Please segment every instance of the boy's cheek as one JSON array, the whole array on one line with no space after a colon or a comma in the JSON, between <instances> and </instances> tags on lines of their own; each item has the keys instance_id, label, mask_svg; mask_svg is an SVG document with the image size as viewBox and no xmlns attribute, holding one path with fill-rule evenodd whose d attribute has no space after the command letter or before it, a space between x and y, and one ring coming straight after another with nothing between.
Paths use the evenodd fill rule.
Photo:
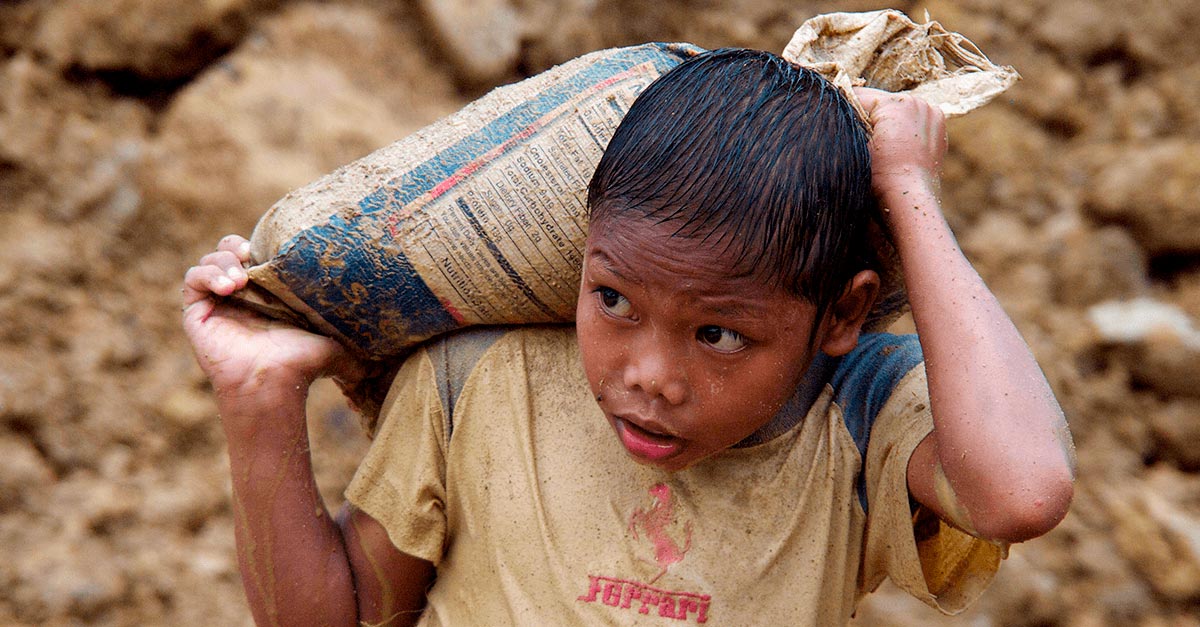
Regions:
<instances>
[{"instance_id":1,"label":"boy's cheek","mask_svg":"<svg viewBox=\"0 0 1200 627\"><path fill-rule=\"evenodd\" d=\"M593 394L600 394L599 383L606 359L604 352L604 343L594 318L594 314L587 312L580 311L577 316L576 323L576 338L579 345L582 364Z\"/></svg>"}]
</instances>

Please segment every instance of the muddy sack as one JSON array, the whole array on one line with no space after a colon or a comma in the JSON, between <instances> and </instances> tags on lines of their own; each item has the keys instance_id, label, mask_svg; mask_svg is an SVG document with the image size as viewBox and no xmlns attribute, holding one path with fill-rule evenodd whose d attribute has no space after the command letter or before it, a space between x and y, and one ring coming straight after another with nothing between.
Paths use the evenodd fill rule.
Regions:
<instances>
[{"instance_id":1,"label":"muddy sack","mask_svg":"<svg viewBox=\"0 0 1200 627\"><path fill-rule=\"evenodd\" d=\"M586 186L610 138L637 95L657 77L703 49L685 44L651 44L593 52L511 86L499 87L462 110L283 197L261 218L252 235L252 258L261 263L248 269L254 287L242 296L252 307L338 339L365 358L379 360L398 355L424 339L468 325L565 322L573 320L586 226Z\"/></svg>"},{"instance_id":2,"label":"muddy sack","mask_svg":"<svg viewBox=\"0 0 1200 627\"><path fill-rule=\"evenodd\" d=\"M966 36L946 30L937 20L918 24L900 11L888 9L861 13L833 13L816 16L803 23L785 47L782 56L791 62L814 69L840 88L863 118L867 118L852 90L854 86L863 86L920 97L938 108L948 117L963 115L985 104L1015 84L1021 78L1014 68L993 63Z\"/></svg>"}]
</instances>

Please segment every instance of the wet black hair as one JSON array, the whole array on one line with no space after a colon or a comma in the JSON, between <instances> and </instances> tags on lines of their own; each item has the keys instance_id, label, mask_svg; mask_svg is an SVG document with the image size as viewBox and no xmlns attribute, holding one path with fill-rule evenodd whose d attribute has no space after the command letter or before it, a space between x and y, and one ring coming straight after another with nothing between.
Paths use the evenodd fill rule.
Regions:
<instances>
[{"instance_id":1,"label":"wet black hair","mask_svg":"<svg viewBox=\"0 0 1200 627\"><path fill-rule=\"evenodd\" d=\"M766 52L742 49L721 49L700 54L664 74L639 96L615 132L587 189L591 223L634 217L675 224L675 235L717 242L724 253L733 253L735 273L755 277L817 305L818 323L855 273L871 264L865 230L875 203L871 188L868 128L844 96L819 74Z\"/></svg>"}]
</instances>

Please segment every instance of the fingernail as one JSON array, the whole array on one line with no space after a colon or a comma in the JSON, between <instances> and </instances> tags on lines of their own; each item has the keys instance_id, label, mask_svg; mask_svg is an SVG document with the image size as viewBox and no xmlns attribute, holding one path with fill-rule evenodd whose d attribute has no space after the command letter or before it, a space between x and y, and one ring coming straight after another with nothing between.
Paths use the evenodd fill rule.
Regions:
<instances>
[{"instance_id":1,"label":"fingernail","mask_svg":"<svg viewBox=\"0 0 1200 627\"><path fill-rule=\"evenodd\" d=\"M231 289L235 287L234 283L231 279L224 276L218 276L214 281L214 287L221 289Z\"/></svg>"},{"instance_id":2,"label":"fingernail","mask_svg":"<svg viewBox=\"0 0 1200 627\"><path fill-rule=\"evenodd\" d=\"M232 279L236 281L244 276L244 271L242 268L234 266L227 269L226 274Z\"/></svg>"},{"instance_id":3,"label":"fingernail","mask_svg":"<svg viewBox=\"0 0 1200 627\"><path fill-rule=\"evenodd\" d=\"M251 249L251 245L248 241L242 243L239 247L238 251L240 256L245 257L249 255Z\"/></svg>"}]
</instances>

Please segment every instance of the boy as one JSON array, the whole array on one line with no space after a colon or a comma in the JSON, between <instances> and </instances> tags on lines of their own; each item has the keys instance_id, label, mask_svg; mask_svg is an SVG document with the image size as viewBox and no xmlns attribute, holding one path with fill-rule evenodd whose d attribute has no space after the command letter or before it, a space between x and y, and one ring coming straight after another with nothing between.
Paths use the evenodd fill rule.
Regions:
<instances>
[{"instance_id":1,"label":"boy","mask_svg":"<svg viewBox=\"0 0 1200 627\"><path fill-rule=\"evenodd\" d=\"M436 341L407 360L388 394L376 439L346 494L352 504L334 522L316 493L307 448L304 401L309 383L321 375L353 382L363 371L334 342L255 317L216 300L244 285L248 248L241 238L227 238L185 277L184 325L216 393L229 443L240 565L251 606L260 624L590 624L595 623L842 624L885 576L944 612L961 609L985 587L1008 545L1046 533L1065 515L1072 493L1072 447L1061 411L1023 340L957 247L934 196L946 135L940 113L920 101L867 90L858 91L875 127L872 140L846 100L820 77L767 53L725 49L701 55L666 74L638 99L609 145L589 188L590 223L575 328L479 329ZM900 254L919 338L859 333L880 285L864 240L873 189Z\"/></svg>"}]
</instances>

